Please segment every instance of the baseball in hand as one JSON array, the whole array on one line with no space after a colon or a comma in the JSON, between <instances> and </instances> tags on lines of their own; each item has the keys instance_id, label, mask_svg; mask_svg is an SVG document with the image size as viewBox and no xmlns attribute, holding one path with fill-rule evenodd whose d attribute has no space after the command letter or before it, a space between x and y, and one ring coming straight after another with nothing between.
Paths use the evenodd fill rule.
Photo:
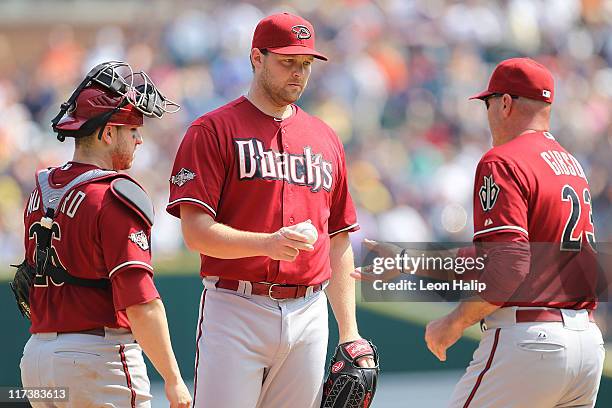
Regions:
<instances>
[{"instance_id":1,"label":"baseball in hand","mask_svg":"<svg viewBox=\"0 0 612 408\"><path fill-rule=\"evenodd\" d=\"M308 243L312 245L317 241L318 237L318 232L316 228L310 222L306 221L295 225L291 229L299 233L308 237Z\"/></svg>"}]
</instances>

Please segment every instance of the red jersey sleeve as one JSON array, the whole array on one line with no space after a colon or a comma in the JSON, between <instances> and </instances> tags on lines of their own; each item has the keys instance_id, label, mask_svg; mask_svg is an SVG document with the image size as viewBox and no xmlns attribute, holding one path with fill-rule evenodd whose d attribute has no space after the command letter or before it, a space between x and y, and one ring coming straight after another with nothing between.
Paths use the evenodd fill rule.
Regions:
<instances>
[{"instance_id":1,"label":"red jersey sleeve","mask_svg":"<svg viewBox=\"0 0 612 408\"><path fill-rule=\"evenodd\" d=\"M217 209L226 175L226 169L222 156L218 138L215 133L202 125L192 125L187 131L177 152L170 180L170 198L166 209L171 215L180 218L180 204L188 204L198 206L211 214L215 219Z\"/></svg>"},{"instance_id":2,"label":"red jersey sleeve","mask_svg":"<svg viewBox=\"0 0 612 408\"><path fill-rule=\"evenodd\" d=\"M121 310L128 306L149 301L159 296L154 286L151 278L153 271L151 264L150 233L150 227L132 210L114 198L101 208L98 220L98 229L100 233L100 243L103 250L104 263L113 287L113 295L116 310Z\"/></svg>"},{"instance_id":3,"label":"red jersey sleeve","mask_svg":"<svg viewBox=\"0 0 612 408\"><path fill-rule=\"evenodd\" d=\"M528 239L528 192L527 183L523 176L511 165L500 161L481 161L477 167L474 191L474 241L486 241L493 235L503 233L512 233Z\"/></svg>"},{"instance_id":4,"label":"red jersey sleeve","mask_svg":"<svg viewBox=\"0 0 612 408\"><path fill-rule=\"evenodd\" d=\"M146 303L156 298L160 298L158 292L153 282L152 275L152 271L136 267L128 267L120 273L114 274L111 280L112 284L113 300L114 306L116 311L124 310L129 306Z\"/></svg>"},{"instance_id":5,"label":"red jersey sleeve","mask_svg":"<svg viewBox=\"0 0 612 408\"><path fill-rule=\"evenodd\" d=\"M328 231L331 238L336 234L343 232L350 232L358 230L359 226L357 222L356 211L348 188L346 164L344 151L341 147L341 157L339 165L339 169L337 182L332 192L330 213Z\"/></svg>"},{"instance_id":6,"label":"red jersey sleeve","mask_svg":"<svg viewBox=\"0 0 612 408\"><path fill-rule=\"evenodd\" d=\"M522 285L530 271L530 245L525 237L510 230L503 232L491 234L486 237L487 243L478 244L477 252L486 260L485 267L479 278L480 282L485 283L486 289L479 295L487 302L501 306L512 299L517 289Z\"/></svg>"}]
</instances>

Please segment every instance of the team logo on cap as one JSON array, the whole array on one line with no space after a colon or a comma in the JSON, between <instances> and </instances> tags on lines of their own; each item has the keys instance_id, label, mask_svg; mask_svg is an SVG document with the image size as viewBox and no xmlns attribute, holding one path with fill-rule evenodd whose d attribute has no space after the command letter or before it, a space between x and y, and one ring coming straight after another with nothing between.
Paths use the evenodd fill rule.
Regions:
<instances>
[{"instance_id":1,"label":"team logo on cap","mask_svg":"<svg viewBox=\"0 0 612 408\"><path fill-rule=\"evenodd\" d=\"M195 178L196 174L189 170L185 168L181 168L181 169L177 174L172 176L170 182L171 180L171 183L176 185L180 187L187 183Z\"/></svg>"},{"instance_id":2,"label":"team logo on cap","mask_svg":"<svg viewBox=\"0 0 612 408\"><path fill-rule=\"evenodd\" d=\"M547 90L543 90L542 92L542 96L548 98L551 96L551 91Z\"/></svg>"},{"instance_id":3,"label":"team logo on cap","mask_svg":"<svg viewBox=\"0 0 612 408\"><path fill-rule=\"evenodd\" d=\"M292 33L296 34L297 39L302 40L308 39L311 38L311 34L309 28L303 25L296 25L292 27Z\"/></svg>"},{"instance_id":4,"label":"team logo on cap","mask_svg":"<svg viewBox=\"0 0 612 408\"><path fill-rule=\"evenodd\" d=\"M137 245L143 250L145 250L145 251L149 249L149 245L147 237L144 231L140 231L133 233L129 234L129 239Z\"/></svg>"}]
</instances>

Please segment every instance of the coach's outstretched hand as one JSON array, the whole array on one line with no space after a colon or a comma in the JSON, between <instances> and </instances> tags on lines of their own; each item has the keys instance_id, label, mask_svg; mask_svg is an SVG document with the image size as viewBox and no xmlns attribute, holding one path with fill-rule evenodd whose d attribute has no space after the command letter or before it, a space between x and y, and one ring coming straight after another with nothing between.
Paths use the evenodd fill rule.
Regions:
<instances>
[{"instance_id":1,"label":"coach's outstretched hand","mask_svg":"<svg viewBox=\"0 0 612 408\"><path fill-rule=\"evenodd\" d=\"M400 270L396 268L390 269L386 269L381 273L375 273L374 269L374 265L366 265L355 269L351 274L352 277L358 280L369 281L369 282L377 280L388 281L392 280L401 274ZM401 253L402 248L396 245L389 243L366 239L364 239L363 244L369 253L373 253L375 257L384 258L394 258Z\"/></svg>"}]
</instances>

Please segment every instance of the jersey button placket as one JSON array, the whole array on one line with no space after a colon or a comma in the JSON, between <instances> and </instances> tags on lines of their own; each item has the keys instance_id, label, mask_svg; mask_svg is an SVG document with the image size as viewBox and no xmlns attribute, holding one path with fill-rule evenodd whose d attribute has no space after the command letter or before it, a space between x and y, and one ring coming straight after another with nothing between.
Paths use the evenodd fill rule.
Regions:
<instances>
[{"instance_id":1,"label":"jersey button placket","mask_svg":"<svg viewBox=\"0 0 612 408\"><path fill-rule=\"evenodd\" d=\"M288 153L289 145L287 142L285 137L283 137L283 144L284 151ZM284 136L286 133L286 129L285 127L281 127L281 135Z\"/></svg>"},{"instance_id":2,"label":"jersey button placket","mask_svg":"<svg viewBox=\"0 0 612 408\"><path fill-rule=\"evenodd\" d=\"M283 151L288 153L289 143L288 145L286 134L286 128L282 125L281 124L280 135L281 145L283 149Z\"/></svg>"},{"instance_id":3,"label":"jersey button placket","mask_svg":"<svg viewBox=\"0 0 612 408\"><path fill-rule=\"evenodd\" d=\"M284 207L286 211L285 213L291 213L292 193L292 185L285 180L283 183L283 193ZM289 144L286 139L287 139L286 132L286 128L281 125L281 144L285 153L289 153ZM295 219L292 215L287 220L289 225L295 224Z\"/></svg>"}]
</instances>

